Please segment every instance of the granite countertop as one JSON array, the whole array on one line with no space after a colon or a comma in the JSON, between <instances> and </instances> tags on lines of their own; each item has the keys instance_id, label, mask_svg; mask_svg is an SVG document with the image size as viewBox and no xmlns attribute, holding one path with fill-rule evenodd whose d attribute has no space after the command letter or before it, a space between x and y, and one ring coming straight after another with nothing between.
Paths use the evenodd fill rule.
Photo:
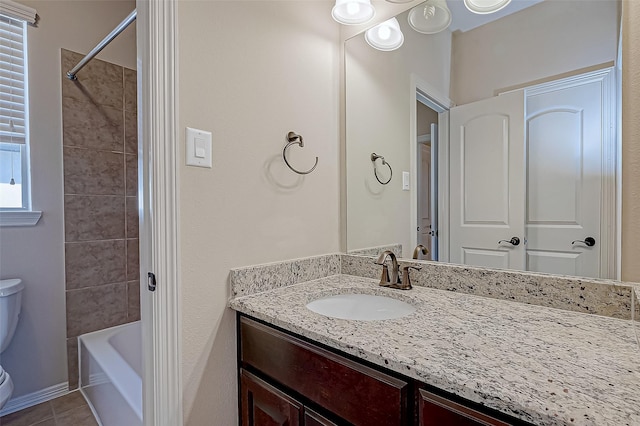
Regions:
<instances>
[{"instance_id":1,"label":"granite countertop","mask_svg":"<svg viewBox=\"0 0 640 426\"><path fill-rule=\"evenodd\" d=\"M348 275L336 275L233 299L230 308L321 343L531 423L545 425L640 425L640 355L631 321L573 312L422 287L406 291L383 288L375 280ZM417 307L415 312L403 318L379 321L358 321L330 318L310 311L305 306L309 301L329 295L350 292L384 295L406 301Z\"/></svg>"}]
</instances>

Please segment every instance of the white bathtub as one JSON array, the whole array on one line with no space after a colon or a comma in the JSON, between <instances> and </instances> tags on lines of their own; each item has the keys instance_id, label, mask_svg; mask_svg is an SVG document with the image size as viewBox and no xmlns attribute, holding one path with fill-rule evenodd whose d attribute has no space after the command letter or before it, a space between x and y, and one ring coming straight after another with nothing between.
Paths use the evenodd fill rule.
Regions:
<instances>
[{"instance_id":1,"label":"white bathtub","mask_svg":"<svg viewBox=\"0 0 640 426\"><path fill-rule=\"evenodd\" d=\"M140 321L82 335L78 339L80 374L80 390L85 396L102 426L133 426L142 425L142 375L141 330Z\"/></svg>"}]
</instances>

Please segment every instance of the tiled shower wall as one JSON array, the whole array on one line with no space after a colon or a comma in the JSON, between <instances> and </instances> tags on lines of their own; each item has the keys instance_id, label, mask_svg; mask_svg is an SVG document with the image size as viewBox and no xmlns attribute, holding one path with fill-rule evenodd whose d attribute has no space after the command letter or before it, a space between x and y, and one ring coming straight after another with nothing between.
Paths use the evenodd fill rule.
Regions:
<instances>
[{"instance_id":1,"label":"tiled shower wall","mask_svg":"<svg viewBox=\"0 0 640 426\"><path fill-rule=\"evenodd\" d=\"M136 71L93 58L77 75L78 81L72 82L66 78L66 72L81 60L83 55L62 49L62 96L64 191L67 346L70 389L78 386L77 336L83 334L140 319L137 193L137 134Z\"/></svg>"}]
</instances>

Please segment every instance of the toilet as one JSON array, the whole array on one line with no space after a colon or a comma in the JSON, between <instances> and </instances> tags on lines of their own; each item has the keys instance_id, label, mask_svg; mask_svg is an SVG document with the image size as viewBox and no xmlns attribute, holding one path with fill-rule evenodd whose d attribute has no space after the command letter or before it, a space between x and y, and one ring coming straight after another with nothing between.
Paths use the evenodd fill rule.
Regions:
<instances>
[{"instance_id":1,"label":"toilet","mask_svg":"<svg viewBox=\"0 0 640 426\"><path fill-rule=\"evenodd\" d=\"M16 329L21 308L21 296L24 285L20 279L8 279L4 280L0 280L0 353L2 353L9 345ZM11 377L0 365L0 410L11 397L13 390L13 383Z\"/></svg>"}]
</instances>

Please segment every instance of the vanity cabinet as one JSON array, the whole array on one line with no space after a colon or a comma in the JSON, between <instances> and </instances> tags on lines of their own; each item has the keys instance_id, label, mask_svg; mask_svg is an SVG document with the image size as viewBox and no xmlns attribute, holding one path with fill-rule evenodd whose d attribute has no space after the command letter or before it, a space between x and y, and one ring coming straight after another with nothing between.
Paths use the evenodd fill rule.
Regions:
<instances>
[{"instance_id":1,"label":"vanity cabinet","mask_svg":"<svg viewBox=\"0 0 640 426\"><path fill-rule=\"evenodd\" d=\"M524 423L498 420L458 402L451 401L428 390L429 386L394 373L390 374L373 368L270 326L241 315L238 322L241 423L245 426L293 425L365 425L370 426L415 425L424 426L519 425Z\"/></svg>"}]
</instances>

